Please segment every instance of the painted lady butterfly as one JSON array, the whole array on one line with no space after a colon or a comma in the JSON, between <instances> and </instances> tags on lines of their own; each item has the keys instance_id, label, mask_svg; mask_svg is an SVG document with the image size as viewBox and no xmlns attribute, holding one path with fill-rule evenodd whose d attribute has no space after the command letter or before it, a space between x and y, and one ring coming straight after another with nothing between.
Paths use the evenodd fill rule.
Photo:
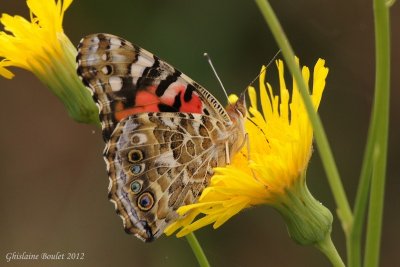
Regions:
<instances>
[{"instance_id":1,"label":"painted lady butterfly","mask_svg":"<svg viewBox=\"0 0 400 267\"><path fill-rule=\"evenodd\" d=\"M244 119L247 114L243 94L235 104L229 104L226 109L205 89L173 67L147 51L119 37L102 33L90 35L82 39L78 47L77 63L78 67L77 71L84 84L89 88L98 107L105 144L104 156L110 180L109 189L109 197L123 221L125 230L145 241L152 241L161 235L166 226L178 217L176 211L180 206L193 203L197 200L202 191L209 183L214 167L227 165L245 142Z\"/></svg>"}]
</instances>

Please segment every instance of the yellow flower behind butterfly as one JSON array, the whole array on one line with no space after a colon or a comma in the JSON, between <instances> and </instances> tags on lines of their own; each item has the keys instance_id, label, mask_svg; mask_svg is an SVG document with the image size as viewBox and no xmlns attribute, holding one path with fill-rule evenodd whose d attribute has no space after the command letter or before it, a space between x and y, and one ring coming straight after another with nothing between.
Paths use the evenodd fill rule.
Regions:
<instances>
[{"instance_id":1,"label":"yellow flower behind butterfly","mask_svg":"<svg viewBox=\"0 0 400 267\"><path fill-rule=\"evenodd\" d=\"M50 88L53 93L64 103L71 117L80 122L94 123L98 123L98 115L97 108L91 98L90 93L86 90L76 74L75 58L77 53L76 49L64 32L62 25L65 12L71 4L73 0L27 0L27 4L30 10L31 17L29 21L19 15L11 16L3 13L0 19L0 23L4 25L4 31L0 31L0 76L10 79L15 76L9 69L9 67L17 67L30 71L46 85Z\"/></svg>"},{"instance_id":2,"label":"yellow flower behind butterfly","mask_svg":"<svg viewBox=\"0 0 400 267\"><path fill-rule=\"evenodd\" d=\"M249 152L245 145L243 150L234 157L231 165L215 169L215 174L212 178L210 184L203 192L197 203L178 208L178 213L186 216L170 225L165 231L168 236L179 229L178 238L209 224L213 224L213 228L218 228L230 218L244 209L255 205L264 204L270 205L277 209L284 217L290 234L298 243L311 244L325 238L331 229L332 217L330 212L311 196L305 184L305 174L312 151L313 130L297 87L293 84L292 93L287 89L284 78L284 69L283 62L278 59L277 64L279 75L280 88L279 95L275 94L270 84L265 84L266 71L264 66L261 71L258 97L261 105L261 110L258 106L257 94L253 86L248 89L250 100L249 115L245 125L249 142ZM319 59L314 67L311 98L315 108L318 108L325 85L328 70L324 65L324 60ZM302 67L303 79L308 83L311 74L307 67ZM232 96L230 100L235 101L236 96Z\"/></svg>"}]
</instances>

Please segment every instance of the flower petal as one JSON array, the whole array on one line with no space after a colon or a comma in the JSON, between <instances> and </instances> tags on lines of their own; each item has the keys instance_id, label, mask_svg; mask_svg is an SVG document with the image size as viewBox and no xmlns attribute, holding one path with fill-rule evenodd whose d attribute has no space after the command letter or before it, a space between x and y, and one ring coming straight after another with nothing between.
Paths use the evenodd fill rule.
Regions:
<instances>
[{"instance_id":1,"label":"flower petal","mask_svg":"<svg viewBox=\"0 0 400 267\"><path fill-rule=\"evenodd\" d=\"M8 79L12 79L15 75L12 72L5 68L6 67L12 65L9 61L3 60L4 61L0 61L0 75Z\"/></svg>"}]
</instances>

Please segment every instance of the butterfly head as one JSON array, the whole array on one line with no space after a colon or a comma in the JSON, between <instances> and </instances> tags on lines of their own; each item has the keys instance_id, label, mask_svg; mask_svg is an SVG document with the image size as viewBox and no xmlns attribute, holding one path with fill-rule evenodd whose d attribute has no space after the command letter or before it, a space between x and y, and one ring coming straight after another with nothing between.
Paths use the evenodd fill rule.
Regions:
<instances>
[{"instance_id":1,"label":"butterfly head","mask_svg":"<svg viewBox=\"0 0 400 267\"><path fill-rule=\"evenodd\" d=\"M246 91L245 91L243 92L242 92L236 102L232 103L229 104L226 109L231 119L234 123L236 122L243 121L246 117L247 111L246 106L245 95Z\"/></svg>"},{"instance_id":2,"label":"butterfly head","mask_svg":"<svg viewBox=\"0 0 400 267\"><path fill-rule=\"evenodd\" d=\"M241 149L245 143L246 138L245 123L247 111L246 107L245 96L246 90L239 97L235 103L231 103L227 106L226 110L232 122L230 128L226 131L230 133L228 138L229 154L231 159Z\"/></svg>"},{"instance_id":3,"label":"butterfly head","mask_svg":"<svg viewBox=\"0 0 400 267\"><path fill-rule=\"evenodd\" d=\"M235 106L235 110L240 116L243 120L246 116L247 111L246 107L245 96L246 91L245 91L243 92L242 92L238 100L236 101Z\"/></svg>"}]
</instances>

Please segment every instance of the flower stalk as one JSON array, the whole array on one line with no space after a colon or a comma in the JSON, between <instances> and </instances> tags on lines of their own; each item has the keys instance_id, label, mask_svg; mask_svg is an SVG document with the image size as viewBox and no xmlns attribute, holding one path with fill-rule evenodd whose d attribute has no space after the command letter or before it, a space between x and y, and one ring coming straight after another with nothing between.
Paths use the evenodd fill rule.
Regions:
<instances>
[{"instance_id":1,"label":"flower stalk","mask_svg":"<svg viewBox=\"0 0 400 267\"><path fill-rule=\"evenodd\" d=\"M318 249L327 257L334 267L345 267L344 263L341 258L334 245L331 239L330 235L323 240L314 246Z\"/></svg>"},{"instance_id":2,"label":"flower stalk","mask_svg":"<svg viewBox=\"0 0 400 267\"><path fill-rule=\"evenodd\" d=\"M368 146L372 146L372 162L371 191L369 201L369 205L366 242L364 260L365 267L375 267L379 266L379 262L381 238L384 202L388 144L389 118L390 90L390 28L389 9L390 7L385 0L373 0L374 11L375 31L376 63L375 93L371 127L373 132L376 132L371 139L367 140L373 144ZM358 207L362 208L362 204Z\"/></svg>"},{"instance_id":3,"label":"flower stalk","mask_svg":"<svg viewBox=\"0 0 400 267\"><path fill-rule=\"evenodd\" d=\"M188 233L190 234L186 235L187 242L188 242L192 250L195 255L200 267L210 267L210 265L206 256L203 250L194 233Z\"/></svg>"},{"instance_id":4,"label":"flower stalk","mask_svg":"<svg viewBox=\"0 0 400 267\"><path fill-rule=\"evenodd\" d=\"M295 62L295 56L287 38L272 8L267 0L255 0L264 18L272 32L281 50L290 71L293 75L298 87L314 131L315 139L318 146L323 165L327 174L328 181L334 197L337 207L337 213L342 223L342 227L345 233L348 234L352 224L353 218L352 214L343 185L341 181L337 167L325 132L320 119L318 115L313 108L311 100L309 96L306 84L303 79L299 68Z\"/></svg>"}]
</instances>

